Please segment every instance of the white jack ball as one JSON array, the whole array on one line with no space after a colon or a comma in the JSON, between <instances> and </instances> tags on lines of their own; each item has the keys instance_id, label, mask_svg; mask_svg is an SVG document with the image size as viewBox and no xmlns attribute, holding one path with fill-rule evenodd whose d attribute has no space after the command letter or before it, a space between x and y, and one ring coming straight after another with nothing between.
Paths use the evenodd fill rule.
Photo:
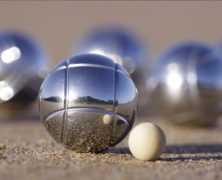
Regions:
<instances>
[{"instance_id":1,"label":"white jack ball","mask_svg":"<svg viewBox=\"0 0 222 180\"><path fill-rule=\"evenodd\" d=\"M154 160L156 159L164 152L166 144L166 138L164 133L162 129L156 125L151 123L145 122L147 123L142 123L136 126L130 133L128 141L128 145L131 152L133 156L140 160Z\"/></svg>"}]
</instances>

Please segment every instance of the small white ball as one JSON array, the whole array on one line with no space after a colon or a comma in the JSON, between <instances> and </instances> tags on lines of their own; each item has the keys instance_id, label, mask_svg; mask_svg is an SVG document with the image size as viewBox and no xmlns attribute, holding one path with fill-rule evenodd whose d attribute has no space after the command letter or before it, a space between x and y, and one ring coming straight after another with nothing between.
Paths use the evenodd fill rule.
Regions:
<instances>
[{"instance_id":1,"label":"small white ball","mask_svg":"<svg viewBox=\"0 0 222 180\"><path fill-rule=\"evenodd\" d=\"M112 123L112 116L108 114L105 114L103 117L103 123L107 125L111 125Z\"/></svg>"},{"instance_id":2,"label":"small white ball","mask_svg":"<svg viewBox=\"0 0 222 180\"><path fill-rule=\"evenodd\" d=\"M142 123L136 126L130 133L128 141L128 145L130 150L134 157L141 160L154 160L158 158L164 151L166 144L166 138L164 133L163 130L156 125L151 123L145 122L147 123Z\"/></svg>"}]
</instances>

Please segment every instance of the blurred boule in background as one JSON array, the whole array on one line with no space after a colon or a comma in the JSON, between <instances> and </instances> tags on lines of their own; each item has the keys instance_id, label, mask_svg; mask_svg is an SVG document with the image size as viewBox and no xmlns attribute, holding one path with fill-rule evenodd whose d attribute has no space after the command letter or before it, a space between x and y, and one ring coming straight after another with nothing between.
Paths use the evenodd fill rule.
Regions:
<instances>
[{"instance_id":1,"label":"blurred boule in background","mask_svg":"<svg viewBox=\"0 0 222 180\"><path fill-rule=\"evenodd\" d=\"M189 42L175 45L168 49L159 56L151 68L151 73L148 79L147 88L152 95L152 99L156 112L161 114L166 119L175 123L181 124L200 125L207 125L215 123L221 114L222 110L222 57L221 50L218 48L214 48L209 45L203 43Z\"/></svg>"},{"instance_id":2,"label":"blurred boule in background","mask_svg":"<svg viewBox=\"0 0 222 180\"><path fill-rule=\"evenodd\" d=\"M33 102L36 100L41 83L46 74L49 63L49 59L46 53L43 49L39 43L30 36L22 32L14 31L2 31L0 34L0 117L8 118L16 116L25 116L29 113L33 114L37 114L37 107L32 107Z\"/></svg>"}]
</instances>

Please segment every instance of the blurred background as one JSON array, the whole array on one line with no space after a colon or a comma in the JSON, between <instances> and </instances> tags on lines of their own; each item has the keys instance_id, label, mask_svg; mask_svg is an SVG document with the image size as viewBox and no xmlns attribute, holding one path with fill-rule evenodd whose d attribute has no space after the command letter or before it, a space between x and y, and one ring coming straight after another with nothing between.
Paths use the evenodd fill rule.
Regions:
<instances>
[{"instance_id":1,"label":"blurred background","mask_svg":"<svg viewBox=\"0 0 222 180\"><path fill-rule=\"evenodd\" d=\"M178 2L174 1L162 2L160 1L156 2L146 1L148 2L119 1L99 2L95 1L73 2L37 2L34 1L30 2L0 2L0 30L14 29L26 32L34 36L43 46L52 58L54 64L69 56L73 44L78 41L83 34L93 28L99 25L120 24L132 30L141 36L146 44L149 46L150 58L154 57L170 45L182 41L195 40L203 42L216 43L221 40L222 32L221 16L222 14L222 2Z\"/></svg>"}]
</instances>

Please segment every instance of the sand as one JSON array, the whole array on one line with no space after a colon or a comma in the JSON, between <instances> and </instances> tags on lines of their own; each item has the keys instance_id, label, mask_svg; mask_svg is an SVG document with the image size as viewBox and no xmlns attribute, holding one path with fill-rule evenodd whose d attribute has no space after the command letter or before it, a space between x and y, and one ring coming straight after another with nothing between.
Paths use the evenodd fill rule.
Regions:
<instances>
[{"instance_id":1,"label":"sand","mask_svg":"<svg viewBox=\"0 0 222 180\"><path fill-rule=\"evenodd\" d=\"M33 180L38 179L79 179L111 179L115 180L122 179L163 179L167 180L176 179L192 180L203 179L222 179L222 123L214 127L201 128L179 127L169 124L157 117L153 118L144 117L138 118L137 123L145 121L153 121L163 128L167 136L167 147L165 152L158 160L149 162L137 160L131 155L127 147L127 138L124 139L118 146L114 147L103 153L97 154L82 154L67 150L60 145L53 141L47 133L39 120L0 120L0 178L5 180L14 179Z\"/></svg>"}]
</instances>

